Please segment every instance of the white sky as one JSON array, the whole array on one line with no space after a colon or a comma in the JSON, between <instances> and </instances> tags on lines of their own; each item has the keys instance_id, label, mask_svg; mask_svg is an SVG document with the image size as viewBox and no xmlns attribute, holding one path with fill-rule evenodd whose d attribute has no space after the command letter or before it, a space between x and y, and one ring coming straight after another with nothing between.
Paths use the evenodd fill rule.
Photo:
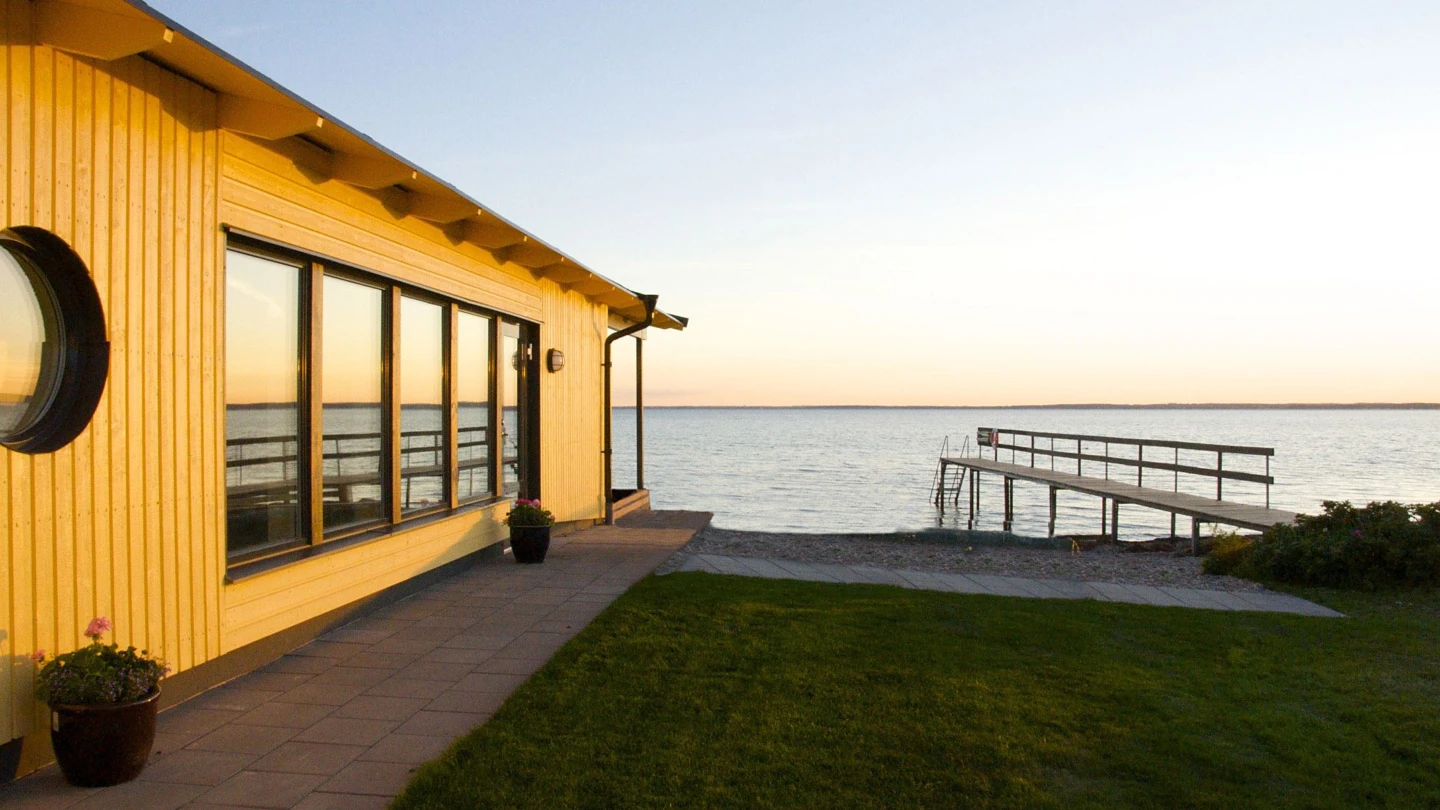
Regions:
<instances>
[{"instance_id":1,"label":"white sky","mask_svg":"<svg viewBox=\"0 0 1440 810\"><path fill-rule=\"evenodd\" d=\"M694 320L685 334L653 334L646 351L649 404L988 404L1205 401L1440 401L1440 329L1433 316L1440 280L1440 3L619 2L352 2L344 15L318 0L206 3L165 0L156 6L286 86L455 184L582 261Z\"/></svg>"}]
</instances>

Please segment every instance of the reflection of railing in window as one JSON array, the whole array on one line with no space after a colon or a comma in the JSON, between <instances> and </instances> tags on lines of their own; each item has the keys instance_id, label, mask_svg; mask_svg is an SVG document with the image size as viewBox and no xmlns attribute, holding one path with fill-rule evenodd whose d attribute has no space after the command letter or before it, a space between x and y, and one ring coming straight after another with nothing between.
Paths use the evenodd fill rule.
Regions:
<instances>
[{"instance_id":1,"label":"reflection of railing in window","mask_svg":"<svg viewBox=\"0 0 1440 810\"><path fill-rule=\"evenodd\" d=\"M509 495L518 494L520 475L519 416L519 409L514 406L507 406L502 410L501 437L501 457L503 476L502 486L503 494Z\"/></svg>"},{"instance_id":2,"label":"reflection of railing in window","mask_svg":"<svg viewBox=\"0 0 1440 810\"><path fill-rule=\"evenodd\" d=\"M299 441L293 436L227 439L226 464L227 498L231 507L295 502L299 480ZM353 502L364 498L364 489L379 487L383 433L328 434L322 441L323 475L326 501ZM401 459L402 503L409 504L411 483L415 479L444 476L444 430L409 431L401 435ZM488 478L489 455L479 449L487 446L486 427L459 428L458 466L461 479L469 484L461 490L475 493L477 476L483 489Z\"/></svg>"},{"instance_id":3,"label":"reflection of railing in window","mask_svg":"<svg viewBox=\"0 0 1440 810\"><path fill-rule=\"evenodd\" d=\"M226 439L226 481L227 493L232 507L239 504L256 505L267 503L289 503L294 501L296 484L299 474L298 439L292 435L287 436ZM278 451L266 450L267 446L277 447ZM248 455L252 452L264 452L264 455Z\"/></svg>"},{"instance_id":4,"label":"reflection of railing in window","mask_svg":"<svg viewBox=\"0 0 1440 810\"><path fill-rule=\"evenodd\" d=\"M458 473L457 489L462 499L480 497L489 494L491 473L489 468L490 460L485 427L462 427L458 429L457 463Z\"/></svg>"}]
</instances>

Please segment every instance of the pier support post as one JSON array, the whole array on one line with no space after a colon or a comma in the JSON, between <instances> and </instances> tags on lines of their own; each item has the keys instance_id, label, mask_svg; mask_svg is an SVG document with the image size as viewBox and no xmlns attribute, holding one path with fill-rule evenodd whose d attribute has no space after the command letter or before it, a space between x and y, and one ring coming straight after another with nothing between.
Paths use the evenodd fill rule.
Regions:
<instances>
[{"instance_id":1,"label":"pier support post","mask_svg":"<svg viewBox=\"0 0 1440 810\"><path fill-rule=\"evenodd\" d=\"M1107 515L1108 499L1102 496L1101 513L1101 536L1107 536L1109 532L1107 526Z\"/></svg>"},{"instance_id":2,"label":"pier support post","mask_svg":"<svg viewBox=\"0 0 1440 810\"><path fill-rule=\"evenodd\" d=\"M1172 512L1170 515L1170 537L1173 539L1176 535L1176 524L1177 518L1176 513Z\"/></svg>"},{"instance_id":3,"label":"pier support post","mask_svg":"<svg viewBox=\"0 0 1440 810\"><path fill-rule=\"evenodd\" d=\"M967 528L973 531L975 524L975 515L978 503L978 498L976 482L978 475L978 471L971 469L969 477L969 482L968 503L969 511Z\"/></svg>"},{"instance_id":4,"label":"pier support post","mask_svg":"<svg viewBox=\"0 0 1440 810\"><path fill-rule=\"evenodd\" d=\"M1002 530L1006 532L1010 532L1013 521L1013 488L1014 480L1007 476L1003 478L1003 491L1004 513Z\"/></svg>"},{"instance_id":5,"label":"pier support post","mask_svg":"<svg viewBox=\"0 0 1440 810\"><path fill-rule=\"evenodd\" d=\"M1057 505L1057 488L1053 485L1049 487L1049 511L1048 536L1053 537L1055 532Z\"/></svg>"},{"instance_id":6,"label":"pier support post","mask_svg":"<svg viewBox=\"0 0 1440 810\"><path fill-rule=\"evenodd\" d=\"M1111 528L1113 542L1119 543L1118 521L1119 515L1119 504L1118 500L1111 499Z\"/></svg>"},{"instance_id":7,"label":"pier support post","mask_svg":"<svg viewBox=\"0 0 1440 810\"><path fill-rule=\"evenodd\" d=\"M1198 556L1198 547L1200 536L1200 522L1198 517L1192 517L1191 538L1191 552L1192 556Z\"/></svg>"}]
</instances>

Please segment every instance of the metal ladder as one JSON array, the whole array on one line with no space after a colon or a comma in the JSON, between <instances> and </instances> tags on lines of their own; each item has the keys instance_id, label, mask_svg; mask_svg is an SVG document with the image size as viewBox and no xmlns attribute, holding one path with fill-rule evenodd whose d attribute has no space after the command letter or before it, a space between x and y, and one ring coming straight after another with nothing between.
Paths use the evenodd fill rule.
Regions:
<instances>
[{"instance_id":1,"label":"metal ladder","mask_svg":"<svg viewBox=\"0 0 1440 810\"><path fill-rule=\"evenodd\" d=\"M952 506L958 506L958 502L965 483L967 469L959 466L959 475L951 477L950 468L957 465L948 465L941 461L937 461L937 469L932 482L932 502L943 514L946 506L947 495L952 496L948 499ZM946 457L949 447L949 438L947 434L939 454L940 459ZM960 455L968 456L970 449L968 434L960 450Z\"/></svg>"}]
</instances>

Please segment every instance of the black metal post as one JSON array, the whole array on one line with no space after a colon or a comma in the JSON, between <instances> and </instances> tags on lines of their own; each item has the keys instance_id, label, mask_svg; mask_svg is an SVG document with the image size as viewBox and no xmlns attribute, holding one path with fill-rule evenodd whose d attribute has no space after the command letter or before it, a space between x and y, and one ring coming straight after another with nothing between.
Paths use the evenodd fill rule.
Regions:
<instances>
[{"instance_id":1,"label":"black metal post","mask_svg":"<svg viewBox=\"0 0 1440 810\"><path fill-rule=\"evenodd\" d=\"M644 340L637 334L635 339L636 385L636 438L637 490L645 490L644 469L644 408L643 385L643 350Z\"/></svg>"}]
</instances>

